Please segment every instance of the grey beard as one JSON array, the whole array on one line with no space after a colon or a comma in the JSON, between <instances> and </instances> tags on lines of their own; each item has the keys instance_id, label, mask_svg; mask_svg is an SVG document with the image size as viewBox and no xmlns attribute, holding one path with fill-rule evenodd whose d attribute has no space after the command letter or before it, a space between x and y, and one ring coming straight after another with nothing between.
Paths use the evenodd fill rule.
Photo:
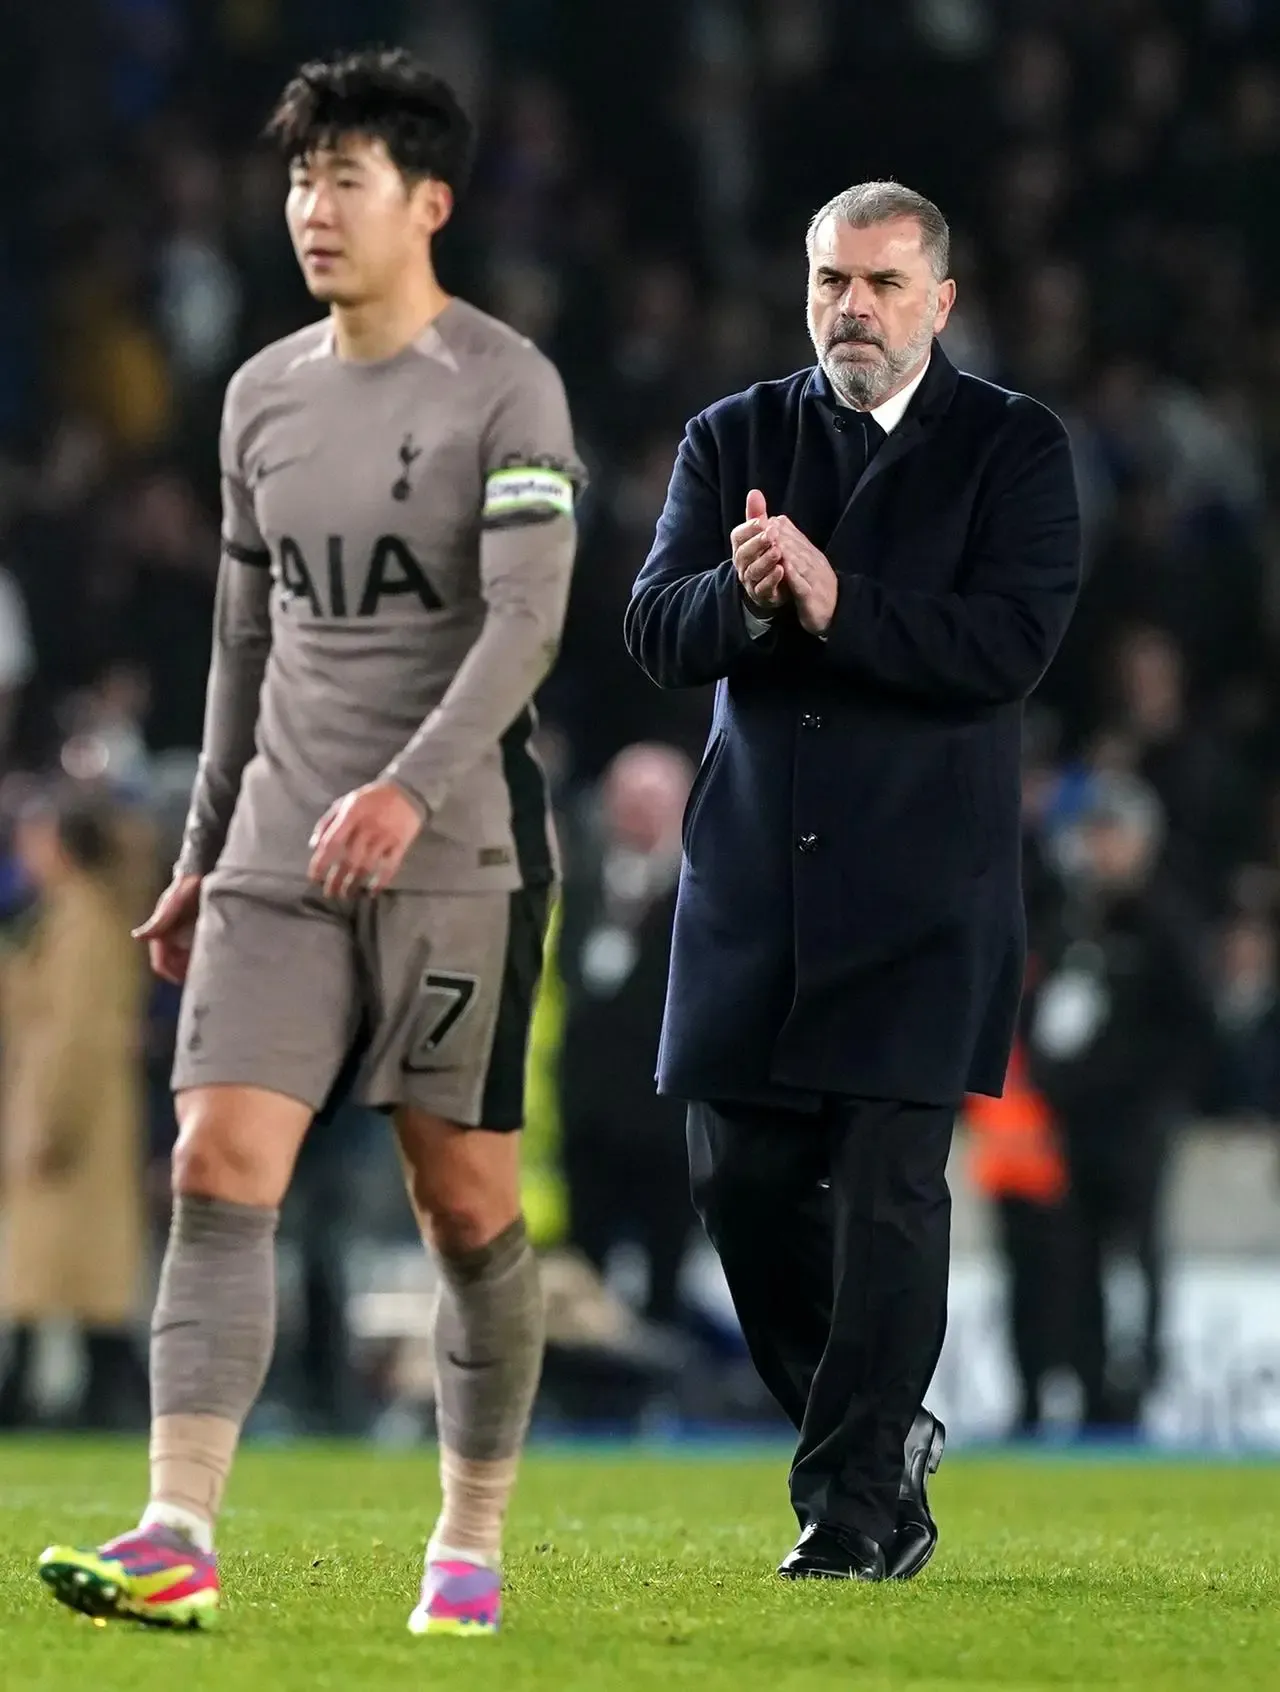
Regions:
<instances>
[{"instance_id":1,"label":"grey beard","mask_svg":"<svg viewBox=\"0 0 1280 1692\"><path fill-rule=\"evenodd\" d=\"M887 391L892 382L888 359L878 365L849 363L832 359L826 350L819 354L820 365L837 396L847 404L862 409L872 409L881 395Z\"/></svg>"},{"instance_id":2,"label":"grey beard","mask_svg":"<svg viewBox=\"0 0 1280 1692\"><path fill-rule=\"evenodd\" d=\"M831 345L818 349L819 364L838 397L848 404L861 409L873 409L900 381L903 376L921 359L933 341L931 317L913 339L897 351L881 350L878 363L851 363L830 357Z\"/></svg>"}]
</instances>

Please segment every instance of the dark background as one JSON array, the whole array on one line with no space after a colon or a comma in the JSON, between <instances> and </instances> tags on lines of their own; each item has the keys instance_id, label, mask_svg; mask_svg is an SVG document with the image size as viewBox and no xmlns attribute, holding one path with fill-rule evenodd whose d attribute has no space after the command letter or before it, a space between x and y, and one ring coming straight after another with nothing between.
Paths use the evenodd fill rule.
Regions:
<instances>
[{"instance_id":1,"label":"dark background","mask_svg":"<svg viewBox=\"0 0 1280 1692\"><path fill-rule=\"evenodd\" d=\"M316 315L298 280L282 223L283 171L254 141L277 90L300 57L380 40L415 46L460 87L484 137L474 185L439 246L444 283L530 334L561 366L592 479L563 657L543 692L544 740L566 818L590 814L596 781L617 751L641 739L700 753L709 700L654 691L621 650L621 610L649 543L685 418L728 391L806 364L803 229L814 208L851 181L892 174L938 201L952 222L959 301L944 342L959 366L1044 399L1070 426L1086 520L1087 584L1075 626L1030 712L1028 843L1053 888L1058 854L1100 771L1131 773L1164 818L1161 874L1176 883L1182 931L1201 968L1221 1043L1186 1108L1265 1121L1278 1105L1273 927L1280 890L1280 582L1274 471L1280 444L1280 17L1270 0L630 0L61 0L49 6L5 2L6 92L0 107L0 737L7 782L53 770L89 735L110 783L174 827L198 745L217 550L215 429L225 381L243 357ZM530 1160L555 1181L555 1065L543 1051ZM159 1101L149 1143L162 1151L168 1120ZM163 1037L153 1079L163 1100ZM564 1232L551 1203L544 1235Z\"/></svg>"}]
</instances>

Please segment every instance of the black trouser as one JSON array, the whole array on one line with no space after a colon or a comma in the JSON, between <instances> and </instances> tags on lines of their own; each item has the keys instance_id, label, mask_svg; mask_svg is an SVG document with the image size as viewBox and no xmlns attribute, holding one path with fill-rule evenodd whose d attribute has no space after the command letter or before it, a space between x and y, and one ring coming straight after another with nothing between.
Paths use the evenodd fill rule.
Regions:
<instances>
[{"instance_id":1,"label":"black trouser","mask_svg":"<svg viewBox=\"0 0 1280 1692\"><path fill-rule=\"evenodd\" d=\"M36 1336L35 1325L23 1323L11 1329L8 1338L8 1357L4 1372L0 1379L0 1428L27 1427L37 1420L31 1392L31 1378Z\"/></svg>"},{"instance_id":2,"label":"black trouser","mask_svg":"<svg viewBox=\"0 0 1280 1692\"><path fill-rule=\"evenodd\" d=\"M1045 1204L1005 1195L996 1202L995 1215L1008 1273L1008 1311L1011 1345L1021 1393L1014 1428L1027 1434L1040 1428L1043 1413L1042 1388L1050 1370L1069 1361L1065 1311L1068 1295L1065 1282L1071 1270L1064 1247L1064 1210L1059 1204Z\"/></svg>"},{"instance_id":3,"label":"black trouser","mask_svg":"<svg viewBox=\"0 0 1280 1692\"><path fill-rule=\"evenodd\" d=\"M1160 1197L1170 1144L1166 1125L1158 1118L1104 1108L1063 1121L1070 1185L1069 1207L1075 1312L1071 1358L1083 1390L1085 1423L1096 1426L1133 1426L1139 1420L1142 1402L1159 1374L1164 1272L1159 1223ZM1121 1299L1108 1314L1108 1285ZM1128 1271L1131 1299L1115 1273Z\"/></svg>"},{"instance_id":4,"label":"black trouser","mask_svg":"<svg viewBox=\"0 0 1280 1692\"><path fill-rule=\"evenodd\" d=\"M90 1327L83 1330L86 1367L84 1390L75 1418L76 1426L113 1431L145 1427L148 1409L147 1374L135 1337L129 1330ZM40 1419L32 1388L32 1377L37 1331L35 1324L22 1324L10 1331L8 1364L0 1380L0 1428L35 1426Z\"/></svg>"},{"instance_id":5,"label":"black trouser","mask_svg":"<svg viewBox=\"0 0 1280 1692\"><path fill-rule=\"evenodd\" d=\"M945 1328L950 1234L950 1198L945 1174L955 1112L950 1108L861 1100L832 1100L816 1115L730 1105L693 1104L688 1114L693 1200L717 1249L750 1354L762 1378L800 1433L791 1475L791 1498L801 1525L820 1521L857 1529L884 1545L894 1529L905 1439L937 1364Z\"/></svg>"},{"instance_id":6,"label":"black trouser","mask_svg":"<svg viewBox=\"0 0 1280 1692\"><path fill-rule=\"evenodd\" d=\"M565 1117L561 1160L569 1195L570 1241L600 1271L610 1251L622 1240L634 1240L647 1253L648 1294L644 1313L653 1321L673 1324L678 1320L680 1271L694 1230L694 1221L681 1178L683 1158L677 1113L674 1124L650 1122L640 1125Z\"/></svg>"},{"instance_id":7,"label":"black trouser","mask_svg":"<svg viewBox=\"0 0 1280 1692\"><path fill-rule=\"evenodd\" d=\"M297 1353L290 1357L281 1349L274 1360L271 1382L318 1433L346 1433L359 1427L362 1411L360 1386L354 1367L348 1317L352 1198L367 1113L360 1107L344 1101L332 1115L316 1121L303 1145L286 1202L286 1230L296 1240L300 1255L302 1324Z\"/></svg>"}]
</instances>

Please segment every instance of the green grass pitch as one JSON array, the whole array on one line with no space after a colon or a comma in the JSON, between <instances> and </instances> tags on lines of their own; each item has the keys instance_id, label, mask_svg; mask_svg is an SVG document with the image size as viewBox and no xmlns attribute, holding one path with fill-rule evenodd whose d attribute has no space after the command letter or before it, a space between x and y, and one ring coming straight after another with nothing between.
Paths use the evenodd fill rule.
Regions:
<instances>
[{"instance_id":1,"label":"green grass pitch","mask_svg":"<svg viewBox=\"0 0 1280 1692\"><path fill-rule=\"evenodd\" d=\"M433 1454L320 1447L245 1451L236 1475L221 1540L227 1607L216 1634L178 1635L94 1624L58 1609L33 1576L35 1557L50 1539L101 1540L134 1520L146 1464L140 1443L0 1442L0 1689L8 1692L393 1692L414 1687L439 1692L681 1692L890 1692L1029 1692L1062 1687L1131 1692L1231 1692L1280 1687L1280 1467L950 1456L932 1490L943 1543L927 1573L910 1585L783 1584L771 1571L791 1539L782 1456L546 1451L529 1458L509 1532L507 1629L498 1640L414 1640L404 1629L436 1500Z\"/></svg>"}]
</instances>

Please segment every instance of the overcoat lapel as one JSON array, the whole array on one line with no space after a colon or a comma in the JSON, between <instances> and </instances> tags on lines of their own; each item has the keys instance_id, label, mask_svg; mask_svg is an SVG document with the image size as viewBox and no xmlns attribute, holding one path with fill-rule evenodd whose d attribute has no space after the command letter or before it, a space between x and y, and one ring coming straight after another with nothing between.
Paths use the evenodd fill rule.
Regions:
<instances>
[{"instance_id":1,"label":"overcoat lapel","mask_svg":"<svg viewBox=\"0 0 1280 1692\"><path fill-rule=\"evenodd\" d=\"M958 380L957 371L935 341L928 371L905 416L864 471L839 517L824 549L833 560L853 527L870 490L883 475L927 440L949 408ZM815 375L825 384L820 372Z\"/></svg>"}]
</instances>

